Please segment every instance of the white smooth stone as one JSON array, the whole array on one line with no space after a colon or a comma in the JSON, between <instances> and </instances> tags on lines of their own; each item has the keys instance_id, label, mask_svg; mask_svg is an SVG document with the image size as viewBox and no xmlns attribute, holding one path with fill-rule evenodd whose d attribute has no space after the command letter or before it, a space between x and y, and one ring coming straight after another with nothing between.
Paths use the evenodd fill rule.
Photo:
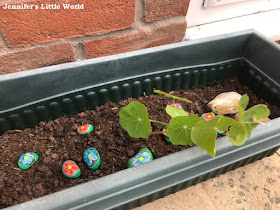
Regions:
<instances>
[{"instance_id":1,"label":"white smooth stone","mask_svg":"<svg viewBox=\"0 0 280 210\"><path fill-rule=\"evenodd\" d=\"M226 114L234 114L238 112L239 101L240 101L241 96L239 93L235 92L225 92L227 93L222 93L216 96L213 100L209 102L207 106L213 111L217 114L225 115Z\"/></svg>"}]
</instances>

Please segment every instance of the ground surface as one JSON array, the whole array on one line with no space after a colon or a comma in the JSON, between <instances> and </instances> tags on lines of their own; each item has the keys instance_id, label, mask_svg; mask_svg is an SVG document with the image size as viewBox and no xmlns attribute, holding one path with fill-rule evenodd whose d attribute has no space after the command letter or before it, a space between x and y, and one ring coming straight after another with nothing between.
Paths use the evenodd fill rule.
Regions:
<instances>
[{"instance_id":1,"label":"ground surface","mask_svg":"<svg viewBox=\"0 0 280 210\"><path fill-rule=\"evenodd\" d=\"M155 210L159 209L163 210L167 210L171 209L176 210L242 210L276 210L280 209L280 149L274 155L237 169L204 182L163 198L147 204L135 209L136 210Z\"/></svg>"},{"instance_id":2,"label":"ground surface","mask_svg":"<svg viewBox=\"0 0 280 210\"><path fill-rule=\"evenodd\" d=\"M32 129L27 129L23 131L11 131L7 132L0 137L0 207L4 207L16 204L70 187L85 182L125 169L129 158L133 156L141 147L148 147L152 152L155 159L163 156L187 148L184 146L178 146L166 144L159 135L155 135L151 136L147 139L132 139L127 134L120 126L118 122L118 113L120 108L129 103L133 99L129 99L116 104L111 102L95 109L84 112L72 117L65 116L50 122L41 122L40 125ZM200 87L192 90L184 91L176 91L171 94L193 100L193 104L183 104L183 108L193 114L201 115L201 114L209 111L206 104L217 95L222 92L235 91L241 94L248 93L250 100L249 106L265 102L254 95L247 87L241 86L237 79L232 79L218 83L211 87ZM164 111L165 107L169 100L162 96L152 95L152 96L139 98L139 101L145 104L152 119L168 122L169 118ZM88 169L82 158L83 151L89 147L95 147L100 153L102 162L100 168L96 171L92 171ZM61 167L64 161L69 159L73 160L80 166L82 173L81 177L73 180L64 177L61 171ZM17 161L21 155L27 152L35 152L39 155L39 159L29 170L20 170L17 166ZM93 124L95 128L94 132L85 136L78 135L76 130L80 125L88 123ZM271 113L271 118L280 117L280 107L269 106ZM162 125L153 125L153 130L158 131L162 129Z\"/></svg>"}]
</instances>

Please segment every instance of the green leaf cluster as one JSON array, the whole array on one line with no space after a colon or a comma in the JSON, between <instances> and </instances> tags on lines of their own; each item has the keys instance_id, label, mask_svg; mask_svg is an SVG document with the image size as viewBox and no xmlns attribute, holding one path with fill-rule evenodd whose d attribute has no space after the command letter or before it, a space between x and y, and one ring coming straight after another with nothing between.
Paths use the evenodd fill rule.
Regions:
<instances>
[{"instance_id":1,"label":"green leaf cluster","mask_svg":"<svg viewBox=\"0 0 280 210\"><path fill-rule=\"evenodd\" d=\"M131 137L140 138L147 138L150 134L152 130L151 127L151 122L154 122L162 124L166 126L166 130L170 141L176 145L185 145L194 144L207 151L211 156L215 157L215 150L217 135L217 131L223 131L229 138L230 142L234 145L239 146L243 145L250 136L253 129L257 127L257 125L261 123L261 120L268 117L270 113L269 109L264 105L261 104L254 106L247 110L246 109L249 102L249 98L247 95L243 95L240 100L238 110L239 120L237 121L228 117L220 115L215 116L213 120L209 121L204 121L199 117L194 115L189 117L189 113L182 109L178 109L172 106L166 105L166 112L172 117L168 124L163 122L149 119L147 110L143 104L135 101L122 108L119 113L121 126L126 130ZM166 95L166 93L158 90L154 92ZM170 97L168 93L166 97Z\"/></svg>"},{"instance_id":2,"label":"green leaf cluster","mask_svg":"<svg viewBox=\"0 0 280 210\"><path fill-rule=\"evenodd\" d=\"M262 119L267 118L270 114L270 112L266 105L259 104L252 107L245 112L249 102L249 98L246 94L241 97L239 102L238 113L239 118L238 121L228 117L220 115L215 116L213 120L209 121L202 121L196 124L192 129L192 135L191 137L194 143L202 149L207 151L211 156L215 157L215 147L217 135L217 131L224 131L229 138L230 142L234 145L239 146L243 145L246 141L251 135L252 130L255 129Z\"/></svg>"}]
</instances>

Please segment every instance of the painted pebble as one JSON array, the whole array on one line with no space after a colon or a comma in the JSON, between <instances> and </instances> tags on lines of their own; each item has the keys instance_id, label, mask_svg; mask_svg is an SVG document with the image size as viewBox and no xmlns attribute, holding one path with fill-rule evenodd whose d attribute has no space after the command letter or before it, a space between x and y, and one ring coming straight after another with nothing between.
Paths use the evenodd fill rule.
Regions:
<instances>
[{"instance_id":1,"label":"painted pebble","mask_svg":"<svg viewBox=\"0 0 280 210\"><path fill-rule=\"evenodd\" d=\"M71 160L68 160L64 162L62 167L62 171L65 176L69 178L76 178L80 177L81 173L81 171L79 167L75 162Z\"/></svg>"},{"instance_id":2,"label":"painted pebble","mask_svg":"<svg viewBox=\"0 0 280 210\"><path fill-rule=\"evenodd\" d=\"M214 120L215 114L213 113L205 113L201 115L201 118L206 121L211 121L213 118ZM220 131L216 131L218 132L216 133L221 135L225 133L226 132Z\"/></svg>"},{"instance_id":3,"label":"painted pebble","mask_svg":"<svg viewBox=\"0 0 280 210\"><path fill-rule=\"evenodd\" d=\"M222 114L220 115L229 114L234 114L238 112L239 103L241 96L239 93L235 92L225 92L227 93L222 93L218 95L211 101L207 104L208 107L217 114Z\"/></svg>"},{"instance_id":4,"label":"painted pebble","mask_svg":"<svg viewBox=\"0 0 280 210\"><path fill-rule=\"evenodd\" d=\"M138 153L133 157L128 160L127 167L129 168L141 165L145 163L149 162L153 160L153 156L150 150L146 148L141 148L143 149L140 149Z\"/></svg>"},{"instance_id":5,"label":"painted pebble","mask_svg":"<svg viewBox=\"0 0 280 210\"><path fill-rule=\"evenodd\" d=\"M83 155L83 159L86 164L87 164L90 169L94 170L98 169L101 163L101 158L98 151L95 148L92 147L88 148L88 149L84 151Z\"/></svg>"},{"instance_id":6,"label":"painted pebble","mask_svg":"<svg viewBox=\"0 0 280 210\"><path fill-rule=\"evenodd\" d=\"M36 153L32 152L28 153L26 153L22 155L18 161L18 166L19 168L25 170L23 169L27 169L31 167L38 159L38 155Z\"/></svg>"},{"instance_id":7,"label":"painted pebble","mask_svg":"<svg viewBox=\"0 0 280 210\"><path fill-rule=\"evenodd\" d=\"M173 104L175 103L173 102L169 102L168 105L172 106L178 109L182 109L182 105L178 103Z\"/></svg>"},{"instance_id":8,"label":"painted pebble","mask_svg":"<svg viewBox=\"0 0 280 210\"><path fill-rule=\"evenodd\" d=\"M205 113L201 115L201 118L206 121L208 121L212 120L215 116L215 114L213 113Z\"/></svg>"},{"instance_id":9,"label":"painted pebble","mask_svg":"<svg viewBox=\"0 0 280 210\"><path fill-rule=\"evenodd\" d=\"M217 134L222 135L226 132L223 131L218 131L217 129Z\"/></svg>"},{"instance_id":10,"label":"painted pebble","mask_svg":"<svg viewBox=\"0 0 280 210\"><path fill-rule=\"evenodd\" d=\"M168 144L172 144L171 140L170 142L168 135L167 136L167 132L165 128L162 130L163 136L165 140Z\"/></svg>"},{"instance_id":11,"label":"painted pebble","mask_svg":"<svg viewBox=\"0 0 280 210\"><path fill-rule=\"evenodd\" d=\"M86 125L79 126L77 130L77 132L81 135L85 135L92 132L94 128L93 125L89 124L84 124Z\"/></svg>"}]
</instances>

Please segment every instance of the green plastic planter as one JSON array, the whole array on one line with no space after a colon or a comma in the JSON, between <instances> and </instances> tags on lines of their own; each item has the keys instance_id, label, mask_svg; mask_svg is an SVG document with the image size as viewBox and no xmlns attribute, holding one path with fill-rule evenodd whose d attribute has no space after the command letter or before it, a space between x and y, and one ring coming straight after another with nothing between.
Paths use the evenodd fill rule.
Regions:
<instances>
[{"instance_id":1,"label":"green plastic planter","mask_svg":"<svg viewBox=\"0 0 280 210\"><path fill-rule=\"evenodd\" d=\"M280 47L253 30L249 30L236 33L174 44L111 56L5 75L0 77L0 132L2 133L10 129L22 129L35 126L38 122L56 118L64 114L72 114L96 107L109 101L116 102L125 98L152 94L153 88L169 91L180 89L187 89L237 75L257 94L273 104L280 105ZM273 154L280 146L280 117L257 128L243 147L236 147L230 144L226 136L217 142L217 156L213 158L199 148L195 147L160 158L141 166L124 170L108 176L79 185L12 207L18 209L130 209L177 191L231 170Z\"/></svg>"}]
</instances>

